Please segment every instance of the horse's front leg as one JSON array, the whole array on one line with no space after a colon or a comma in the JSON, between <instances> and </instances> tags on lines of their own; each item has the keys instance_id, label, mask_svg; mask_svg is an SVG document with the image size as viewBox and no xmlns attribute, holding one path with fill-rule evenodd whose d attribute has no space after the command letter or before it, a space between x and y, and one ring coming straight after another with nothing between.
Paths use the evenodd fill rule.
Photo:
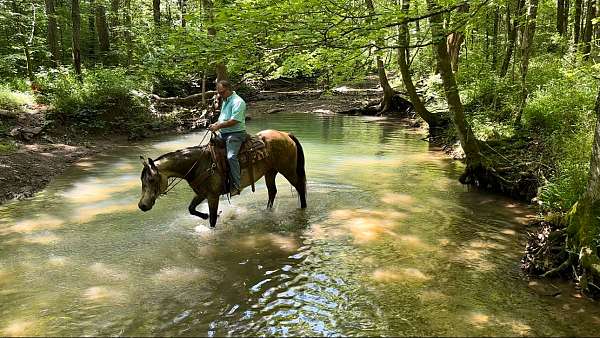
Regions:
<instances>
[{"instance_id":1,"label":"horse's front leg","mask_svg":"<svg viewBox=\"0 0 600 338\"><path fill-rule=\"evenodd\" d=\"M208 199L209 211L210 223L210 227L215 227L216 225L218 215L219 195L215 195L217 196L209 196Z\"/></svg>"},{"instance_id":2,"label":"horse's front leg","mask_svg":"<svg viewBox=\"0 0 600 338\"><path fill-rule=\"evenodd\" d=\"M203 219L208 219L210 215L198 211L197 212L196 207L206 198L198 195L196 195L191 202L188 208L189 211L191 215L197 216Z\"/></svg>"}]
</instances>

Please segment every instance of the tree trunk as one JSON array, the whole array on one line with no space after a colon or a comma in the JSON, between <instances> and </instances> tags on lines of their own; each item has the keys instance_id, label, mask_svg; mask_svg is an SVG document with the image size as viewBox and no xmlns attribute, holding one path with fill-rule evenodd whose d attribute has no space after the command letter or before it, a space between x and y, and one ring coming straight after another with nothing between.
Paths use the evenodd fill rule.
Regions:
<instances>
[{"instance_id":1,"label":"tree trunk","mask_svg":"<svg viewBox=\"0 0 600 338\"><path fill-rule=\"evenodd\" d=\"M557 0L557 21L556 23L557 27L557 31L560 35L564 36L564 29L563 27L565 19L564 20L565 14L564 15L565 5L565 0Z\"/></svg>"},{"instance_id":2,"label":"tree trunk","mask_svg":"<svg viewBox=\"0 0 600 338\"><path fill-rule=\"evenodd\" d=\"M71 13L72 21L72 50L73 60L75 71L77 75L80 82L83 82L82 74L81 69L81 61L80 38L80 27L81 23L80 12L80 4L79 0L72 0L72 9Z\"/></svg>"},{"instance_id":3,"label":"tree trunk","mask_svg":"<svg viewBox=\"0 0 600 338\"><path fill-rule=\"evenodd\" d=\"M538 0L529 0L528 9L523 36L521 66L521 86L522 91L521 102L517 115L515 124L520 126L522 114L526 103L528 93L526 85L526 80L531 53L535 35L537 12L538 4Z\"/></svg>"},{"instance_id":4,"label":"tree trunk","mask_svg":"<svg viewBox=\"0 0 600 338\"><path fill-rule=\"evenodd\" d=\"M464 110L451 66L450 58L442 25L441 15L435 15L430 18L432 36L432 40L436 48L436 53L438 66L442 80L449 108L451 118L457 132L466 157L467 173L478 170L482 165L482 159L478 142L473 133L469 124L465 119ZM427 0L428 7L430 12L438 10L439 6L432 0ZM461 183L472 183L464 175L461 179Z\"/></svg>"},{"instance_id":5,"label":"tree trunk","mask_svg":"<svg viewBox=\"0 0 600 338\"><path fill-rule=\"evenodd\" d=\"M457 72L458 70L459 55L462 44L464 41L464 33L461 31L456 31L448 35L447 38L448 53L450 57L451 64L453 72ZM469 4L464 5L459 7L457 12L464 13L468 13L469 9Z\"/></svg>"},{"instance_id":6,"label":"tree trunk","mask_svg":"<svg viewBox=\"0 0 600 338\"><path fill-rule=\"evenodd\" d=\"M133 63L133 51L132 32L133 26L132 28L131 9L131 0L124 0L126 9L125 21L126 25L125 37L127 52L127 66L130 67Z\"/></svg>"},{"instance_id":7,"label":"tree trunk","mask_svg":"<svg viewBox=\"0 0 600 338\"><path fill-rule=\"evenodd\" d=\"M95 8L96 10L95 0L89 0L89 11L87 16L88 20L88 33L90 37L89 39L84 39L84 50L87 51L86 55L87 59L96 60L96 48L98 41L96 32L95 15Z\"/></svg>"},{"instance_id":8,"label":"tree trunk","mask_svg":"<svg viewBox=\"0 0 600 338\"><path fill-rule=\"evenodd\" d=\"M591 51L591 44L593 32L592 25L592 21L595 17L595 11L596 7L595 4L595 0L587 0L584 32L582 41L583 43L583 51L584 57L587 61L589 59Z\"/></svg>"},{"instance_id":9,"label":"tree trunk","mask_svg":"<svg viewBox=\"0 0 600 338\"><path fill-rule=\"evenodd\" d=\"M398 62L402 77L403 82L408 93L412 104L415 108L416 113L429 125L430 133L439 123L438 117L427 110L420 98L413 83L407 60L409 52L408 43L408 23L406 21L400 25L399 38ZM407 16L410 8L410 0L402 0L402 13Z\"/></svg>"},{"instance_id":10,"label":"tree trunk","mask_svg":"<svg viewBox=\"0 0 600 338\"><path fill-rule=\"evenodd\" d=\"M496 6L495 9L494 21L493 26L493 38L492 63L492 67L496 72L497 66L498 43L498 32L500 16L500 10L499 6Z\"/></svg>"},{"instance_id":11,"label":"tree trunk","mask_svg":"<svg viewBox=\"0 0 600 338\"><path fill-rule=\"evenodd\" d=\"M201 0L205 11L207 12L209 21L208 30L207 28L209 38L213 40L216 36L216 30L214 26L213 5L212 0ZM216 72L216 81L227 80L227 71L226 66L223 62L219 56L217 59L215 70Z\"/></svg>"},{"instance_id":12,"label":"tree trunk","mask_svg":"<svg viewBox=\"0 0 600 338\"><path fill-rule=\"evenodd\" d=\"M581 23L582 13L582 0L575 0L575 4L574 25L574 43L577 44L579 43L581 33L582 21Z\"/></svg>"},{"instance_id":13,"label":"tree trunk","mask_svg":"<svg viewBox=\"0 0 600 338\"><path fill-rule=\"evenodd\" d=\"M95 11L95 21L97 30L99 46L104 58L106 58L107 54L110 49L110 44L108 27L106 17L106 11L104 5L97 5Z\"/></svg>"},{"instance_id":14,"label":"tree trunk","mask_svg":"<svg viewBox=\"0 0 600 338\"><path fill-rule=\"evenodd\" d=\"M31 55L30 46L32 45L35 31L36 21L36 12L35 5L32 1L31 5L32 7L32 15L31 32L28 39L25 35L23 38L23 51L25 56L27 73L29 79L32 85L35 83L35 77L33 71L33 67ZM12 0L13 11L17 13L21 13L15 1ZM19 27L19 31L22 31L20 24Z\"/></svg>"},{"instance_id":15,"label":"tree trunk","mask_svg":"<svg viewBox=\"0 0 600 338\"><path fill-rule=\"evenodd\" d=\"M153 16L154 22L156 27L160 26L160 0L153 0Z\"/></svg>"},{"instance_id":16,"label":"tree trunk","mask_svg":"<svg viewBox=\"0 0 600 338\"><path fill-rule=\"evenodd\" d=\"M52 66L55 68L59 66L61 58L59 46L58 41L58 33L55 6L54 0L45 0L45 4L46 12L48 23L48 30L47 41L50 53L51 53Z\"/></svg>"},{"instance_id":17,"label":"tree trunk","mask_svg":"<svg viewBox=\"0 0 600 338\"><path fill-rule=\"evenodd\" d=\"M507 74L511 59L513 55L514 50L516 43L518 29L519 23L519 16L521 15L523 6L524 4L524 0L516 0L516 6L512 23L510 21L510 7L507 11L507 29L509 32L508 42L506 54L501 67L500 76L503 77Z\"/></svg>"},{"instance_id":18,"label":"tree trunk","mask_svg":"<svg viewBox=\"0 0 600 338\"><path fill-rule=\"evenodd\" d=\"M566 37L570 36L569 35L569 18L570 4L570 0L565 0L564 11L564 17L563 28L564 32L563 36Z\"/></svg>"},{"instance_id":19,"label":"tree trunk","mask_svg":"<svg viewBox=\"0 0 600 338\"><path fill-rule=\"evenodd\" d=\"M110 14L110 32L113 38L113 41L116 41L119 35L118 30L119 24L120 26L119 10L122 0L111 0L110 3L111 7Z\"/></svg>"},{"instance_id":20,"label":"tree trunk","mask_svg":"<svg viewBox=\"0 0 600 338\"><path fill-rule=\"evenodd\" d=\"M180 1L181 17L181 26L185 28L186 26L186 19L185 19L187 8L187 0L178 0Z\"/></svg>"},{"instance_id":21,"label":"tree trunk","mask_svg":"<svg viewBox=\"0 0 600 338\"><path fill-rule=\"evenodd\" d=\"M392 105L392 99L395 93L391 87L387 78L383 60L382 60L380 55L377 55L376 58L379 82L384 92L384 95L378 109L380 114L389 111ZM371 15L375 16L375 9L372 0L366 0L366 5ZM377 43L382 45L385 44L384 41L379 40Z\"/></svg>"},{"instance_id":22,"label":"tree trunk","mask_svg":"<svg viewBox=\"0 0 600 338\"><path fill-rule=\"evenodd\" d=\"M167 22L169 27L173 27L173 23L171 7L171 1L169 0L167 0L166 4L167 10Z\"/></svg>"}]
</instances>

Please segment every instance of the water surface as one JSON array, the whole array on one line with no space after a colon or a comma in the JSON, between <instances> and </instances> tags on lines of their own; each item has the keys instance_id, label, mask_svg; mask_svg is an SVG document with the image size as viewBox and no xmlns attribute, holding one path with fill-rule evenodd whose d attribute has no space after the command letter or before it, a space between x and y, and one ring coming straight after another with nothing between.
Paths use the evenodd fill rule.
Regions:
<instances>
[{"instance_id":1,"label":"water surface","mask_svg":"<svg viewBox=\"0 0 600 338\"><path fill-rule=\"evenodd\" d=\"M240 197L221 201L221 214L215 231L207 228L207 222L186 213L193 192L183 183L158 201L152 210L143 214L136 206L140 193L140 153L154 158L166 152L201 142L203 132L151 140L137 145L117 147L102 155L82 161L33 198L0 206L0 334L9 335L459 335L596 335L600 326L600 311L594 303L574 296L575 292L562 284L560 297L543 296L535 292L517 267L526 236L522 226L533 212L509 199L466 189L457 182L463 166L430 149L423 136L402 127L397 121L307 114L280 114L255 118L247 123L251 132L269 128L293 132L302 142L307 158L308 208L300 211L297 195L283 177L277 177L278 193L273 211L266 211L267 193L262 178L254 194L247 188Z\"/></svg>"}]
</instances>

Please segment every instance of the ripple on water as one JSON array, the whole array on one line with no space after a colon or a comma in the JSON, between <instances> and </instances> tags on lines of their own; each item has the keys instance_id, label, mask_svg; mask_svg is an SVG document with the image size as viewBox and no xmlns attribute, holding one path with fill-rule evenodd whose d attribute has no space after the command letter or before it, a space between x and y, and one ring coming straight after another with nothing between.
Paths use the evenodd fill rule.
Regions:
<instances>
[{"instance_id":1,"label":"ripple on water","mask_svg":"<svg viewBox=\"0 0 600 338\"><path fill-rule=\"evenodd\" d=\"M289 192L289 184L278 174L279 191L274 211L263 211L268 192L261 179L254 195L246 191L230 204L223 200L217 229L209 229L206 222L187 214L186 208L193 193L183 184L157 203L152 212L142 213L136 207L140 186L140 152L154 158L162 153L199 143L205 133L171 136L133 146L112 149L106 156L84 160L35 197L0 207L0 247L0 293L0 335L95 335L296 336L475 335L595 335L600 319L598 308L563 292L563 298L543 297L529 290L516 265L524 236L521 226L533 213L514 201L468 189L456 182L464 167L430 150L426 142L407 132L395 121L368 121L339 116L315 117L308 114L277 114L249 121L250 132L271 128L294 132L305 148L309 208L297 211L297 194ZM313 110L296 102L298 111ZM208 210L205 202L198 209Z\"/></svg>"}]
</instances>

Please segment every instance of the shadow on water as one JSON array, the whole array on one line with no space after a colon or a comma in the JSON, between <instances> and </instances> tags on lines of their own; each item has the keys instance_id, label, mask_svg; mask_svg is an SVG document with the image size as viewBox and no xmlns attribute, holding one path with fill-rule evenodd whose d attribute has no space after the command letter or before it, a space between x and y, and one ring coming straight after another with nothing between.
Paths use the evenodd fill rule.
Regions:
<instances>
[{"instance_id":1,"label":"shadow on water","mask_svg":"<svg viewBox=\"0 0 600 338\"><path fill-rule=\"evenodd\" d=\"M145 214L135 209L140 192L138 154L150 157L201 142L203 133L154 140L141 144L113 149L110 153L81 162L33 198L0 206L0 335L16 335L400 335L591 335L600 323L600 311L587 301L572 296L572 290L563 285L559 298L536 294L517 268L525 236L521 226L532 213L523 206L505 198L465 189L457 181L463 166L430 149L421 137L393 120L306 114L282 114L256 117L247 124L251 132L271 128L293 132L302 142L307 159L309 208L300 211L296 194L282 176L277 178L278 194L273 211L265 210L267 195L264 181L258 182L256 193L245 191L229 203L223 199L217 229L209 229L205 221L186 213L193 193L182 184Z\"/></svg>"}]
</instances>

